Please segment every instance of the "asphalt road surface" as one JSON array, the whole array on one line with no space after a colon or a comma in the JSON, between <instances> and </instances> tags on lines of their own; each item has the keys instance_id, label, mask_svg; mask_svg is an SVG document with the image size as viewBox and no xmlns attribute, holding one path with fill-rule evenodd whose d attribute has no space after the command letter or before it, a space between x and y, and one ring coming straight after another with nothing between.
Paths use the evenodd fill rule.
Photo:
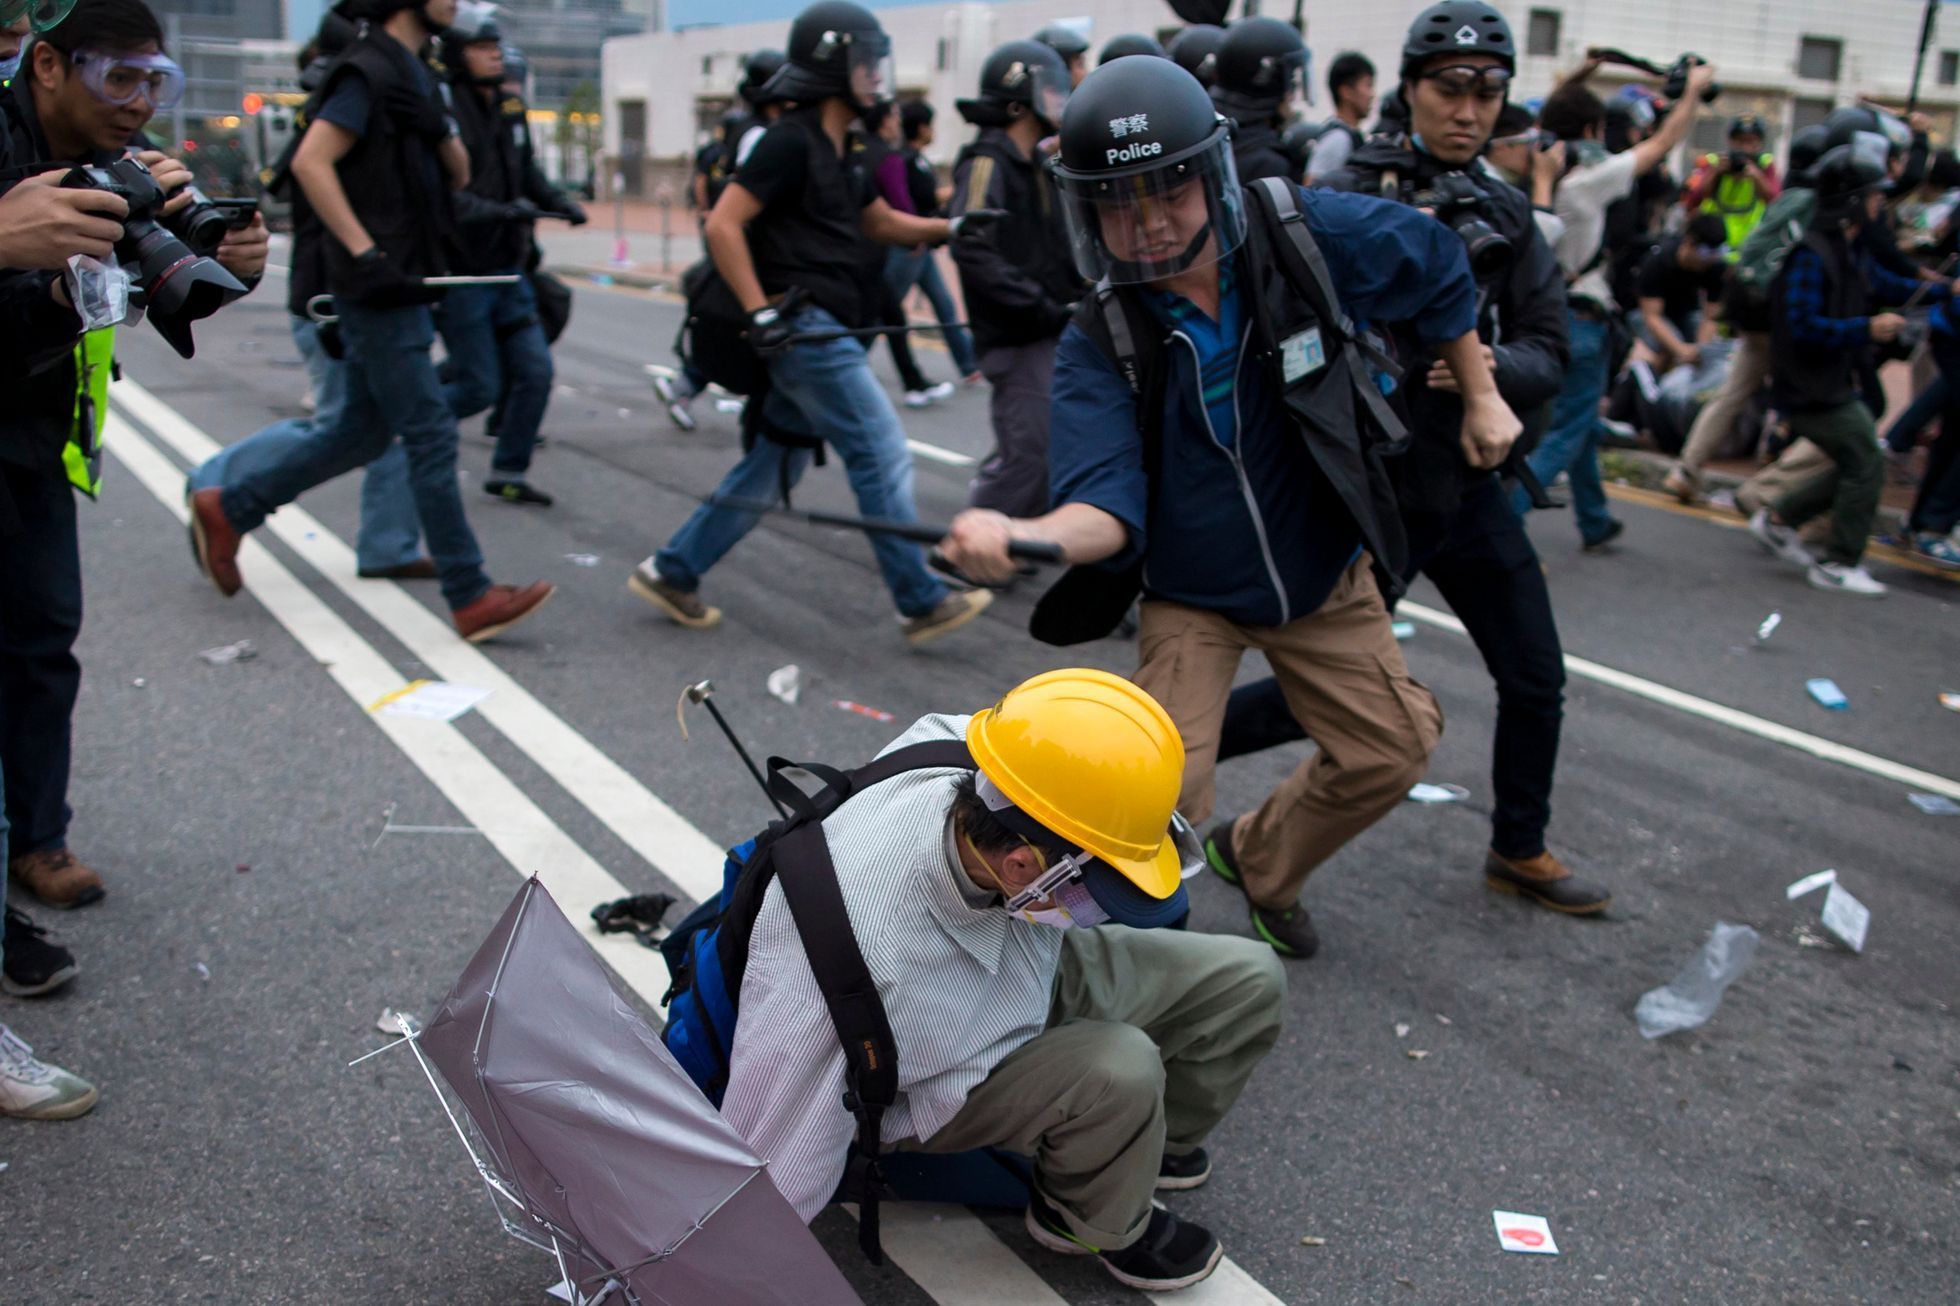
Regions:
<instances>
[{"instance_id":1,"label":"asphalt road surface","mask_svg":"<svg viewBox=\"0 0 1960 1306\"><path fill-rule=\"evenodd\" d=\"M1025 636L1032 586L928 651L907 653L861 537L770 520L708 578L723 627L687 633L625 592L625 580L734 458L734 420L704 403L699 433L677 433L653 403L642 365L667 362L678 310L645 294L581 287L534 478L560 499L545 512L482 497L489 445L466 425L463 492L495 578L560 585L543 615L475 655L442 634L435 588L352 579L358 479L325 485L273 520L243 563L249 591L227 603L191 568L177 495L187 459L297 410L303 387L276 281L199 328L198 359L180 363L149 329L127 333L105 496L82 511L89 605L73 790L75 850L107 872L106 902L48 920L81 956L83 975L59 997L0 1009L41 1054L96 1081L103 1103L79 1123L0 1126L0 1301L537 1302L554 1276L546 1258L503 1235L435 1099L404 1051L346 1066L385 1041L374 1025L384 1006L427 1014L529 872L542 871L576 921L614 885L697 896L719 874L710 849L753 833L769 813L740 764L703 718L684 743L673 719L682 686L712 676L725 711L757 752L855 763L923 712L975 710L1026 675L1077 660L1129 672L1135 650L1117 639L1064 655ZM1174 1205L1220 1235L1235 1268L1186 1300L1213 1302L1926 1302L1950 1299L1960 1272L1960 1034L1955 1024L1958 818L1920 814L1907 796L1960 778L1960 719L1935 697L1960 687L1954 584L1899 571L1879 604L1813 592L1733 528L1628 503L1618 552L1584 557L1567 513L1533 519L1570 654L1639 680L1572 679L1552 836L1554 850L1618 894L1607 919L1575 922L1484 888L1492 695L1478 656L1418 585L1408 658L1449 716L1430 778L1470 789L1461 805L1404 806L1321 869L1306 891L1325 943L1316 960L1291 964L1286 1034L1212 1142L1215 1178ZM1135 1299L1089 1264L1044 1254L1008 1215L920 1207L892 1215L897 1267L864 1266L846 1213L825 1212L815 1229L869 1303L1115 1302ZM1762 947L1709 1025L1651 1043L1635 1030L1634 1002L1683 966L1718 920L1754 925ZM985 392L965 391L905 424L939 453L918 463L922 516L948 518L988 441ZM364 704L421 676L491 687L492 697L451 725L377 718ZM1872 910L1862 956L1823 939L1816 896L1787 903L1784 886L1825 867ZM1224 767L1220 808L1243 810L1306 754L1305 744ZM1493 1209L1547 1216L1559 1256L1500 1252ZM1193 884L1196 929L1246 932L1240 898L1212 880ZM643 994L659 994L652 955L615 941L604 949ZM851 509L835 464L805 480L805 506ZM1837 680L1851 710L1826 713L1803 690L1814 675ZM802 668L800 703L778 702L764 679L788 663ZM247 639L256 658L213 666L198 651ZM835 708L838 699L892 713L892 725ZM1783 624L1765 645L1751 636L1772 610ZM483 833L384 833L388 823ZM1806 739L1857 751L1826 761Z\"/></svg>"}]
</instances>

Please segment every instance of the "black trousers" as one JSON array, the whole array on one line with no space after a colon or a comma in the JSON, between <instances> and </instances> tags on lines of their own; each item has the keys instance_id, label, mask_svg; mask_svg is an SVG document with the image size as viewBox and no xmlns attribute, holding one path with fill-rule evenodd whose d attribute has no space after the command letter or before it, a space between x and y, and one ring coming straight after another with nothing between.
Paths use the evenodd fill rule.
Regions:
<instances>
[{"instance_id":1,"label":"black trousers","mask_svg":"<svg viewBox=\"0 0 1960 1306\"><path fill-rule=\"evenodd\" d=\"M1494 796L1492 849L1504 857L1523 858L1543 853L1562 719L1564 672L1561 647L1542 570L1525 530L1494 475L1467 489L1455 514L1409 516L1411 575L1420 572L1433 581L1474 640L1494 681L1498 702L1492 769ZM1239 687L1231 695L1221 733L1220 761L1304 738L1274 679Z\"/></svg>"},{"instance_id":2,"label":"black trousers","mask_svg":"<svg viewBox=\"0 0 1960 1306\"><path fill-rule=\"evenodd\" d=\"M82 587L74 492L58 472L34 472L0 461L0 498L11 500L11 514L0 503L0 773L4 773L5 815L12 828L8 841L10 857L64 846L71 813L67 804L71 747L71 721L80 683L80 666L72 651L82 622Z\"/></svg>"}]
</instances>

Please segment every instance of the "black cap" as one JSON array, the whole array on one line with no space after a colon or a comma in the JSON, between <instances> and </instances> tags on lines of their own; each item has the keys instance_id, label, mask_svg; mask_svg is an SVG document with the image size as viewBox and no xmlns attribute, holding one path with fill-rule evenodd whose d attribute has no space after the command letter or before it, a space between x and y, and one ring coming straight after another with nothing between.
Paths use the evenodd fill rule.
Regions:
<instances>
[{"instance_id":1,"label":"black cap","mask_svg":"<svg viewBox=\"0 0 1960 1306\"><path fill-rule=\"evenodd\" d=\"M1226 38L1226 29L1212 24L1195 24L1180 31L1168 44L1167 53L1172 60L1192 74L1207 88L1213 84L1218 53Z\"/></svg>"},{"instance_id":2,"label":"black cap","mask_svg":"<svg viewBox=\"0 0 1960 1306\"><path fill-rule=\"evenodd\" d=\"M1159 42L1152 37L1143 34L1129 33L1115 36L1103 47L1098 56L1098 67L1122 57L1140 55L1154 56L1158 58L1168 59L1167 53Z\"/></svg>"},{"instance_id":3,"label":"black cap","mask_svg":"<svg viewBox=\"0 0 1960 1306\"><path fill-rule=\"evenodd\" d=\"M1406 80L1430 58L1443 55L1485 54L1497 57L1505 68L1515 72L1516 48L1509 25L1501 13L1483 0L1442 0L1419 13L1409 27L1402 53L1401 75Z\"/></svg>"}]
</instances>

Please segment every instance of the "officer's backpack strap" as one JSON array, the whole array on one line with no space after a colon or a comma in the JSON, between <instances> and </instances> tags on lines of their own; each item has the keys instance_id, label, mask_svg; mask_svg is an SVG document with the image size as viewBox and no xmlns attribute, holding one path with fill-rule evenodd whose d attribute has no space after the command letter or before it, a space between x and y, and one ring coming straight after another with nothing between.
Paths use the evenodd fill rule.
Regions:
<instances>
[{"instance_id":1,"label":"officer's backpack strap","mask_svg":"<svg viewBox=\"0 0 1960 1306\"><path fill-rule=\"evenodd\" d=\"M883 1113L895 1102L898 1082L896 1045L886 1011L854 935L820 819L803 820L781 837L773 847L776 874L846 1058L844 1106L856 1119L857 1129L843 1188L859 1201L859 1243L873 1264L884 1264L879 1235L879 1203L887 1186L880 1161ZM955 768L973 770L975 763L964 740L943 740L907 745L849 773L805 763L801 768L825 781L825 790L815 798L799 794L810 809L828 815L855 793L910 770ZM771 781L778 779L781 759L771 759Z\"/></svg>"},{"instance_id":2,"label":"officer's backpack strap","mask_svg":"<svg viewBox=\"0 0 1960 1306\"><path fill-rule=\"evenodd\" d=\"M1279 178L1262 178L1251 186L1277 231L1286 238L1272 241L1297 288L1308 297L1318 317L1333 324L1343 348L1354 350L1393 381L1401 380L1401 367L1385 353L1370 333L1360 331L1342 308L1323 255L1309 230L1294 187ZM1405 447L1408 431L1364 366L1351 367L1355 390L1377 426L1387 449Z\"/></svg>"}]
</instances>

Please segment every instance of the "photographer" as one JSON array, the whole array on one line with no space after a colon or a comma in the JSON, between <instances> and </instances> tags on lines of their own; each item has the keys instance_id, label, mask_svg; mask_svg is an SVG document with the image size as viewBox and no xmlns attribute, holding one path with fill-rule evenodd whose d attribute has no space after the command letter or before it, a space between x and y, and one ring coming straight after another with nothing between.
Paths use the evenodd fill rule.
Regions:
<instances>
[{"instance_id":1,"label":"photographer","mask_svg":"<svg viewBox=\"0 0 1960 1306\"><path fill-rule=\"evenodd\" d=\"M532 282L525 273L537 218L544 216L583 226L586 212L545 180L535 165L522 100L505 94L502 37L486 6L470 0L469 12L447 28L442 41L443 60L450 77L445 93L469 159L470 184L454 196L458 217L458 272L482 275L521 274L516 284L456 287L443 297L438 318L452 373L445 387L446 400L459 421L497 405L496 446L484 492L507 503L550 507L553 497L529 483L528 473L555 373Z\"/></svg>"},{"instance_id":2,"label":"photographer","mask_svg":"<svg viewBox=\"0 0 1960 1306\"><path fill-rule=\"evenodd\" d=\"M1726 246L1736 251L1761 221L1768 204L1782 192L1772 153L1765 153L1762 121L1752 112L1732 118L1727 131L1728 153L1704 155L1691 177L1681 201L1688 212L1718 217L1726 228Z\"/></svg>"},{"instance_id":3,"label":"photographer","mask_svg":"<svg viewBox=\"0 0 1960 1306\"><path fill-rule=\"evenodd\" d=\"M1406 326L1394 334L1412 384L1404 390L1413 440L1407 453L1390 463L1410 551L1403 576L1427 575L1463 623L1486 662L1499 699L1491 770L1496 803L1483 871L1488 884L1566 914L1597 914L1611 903L1607 890L1576 878L1544 844L1562 720L1563 656L1542 566L1497 476L1458 441L1463 412L1454 376ZM1507 23L1481 0L1444 0L1416 16L1402 50L1401 91L1410 113L1408 133L1379 135L1358 150L1345 168L1321 180L1331 188L1384 195L1434 211L1474 247L1483 249L1478 328L1485 360L1505 401L1518 413L1544 407L1558 394L1566 355L1563 277L1523 195L1480 164L1479 158L1501 118L1517 53ZM1303 737L1274 679L1234 691L1219 740L1220 760ZM1429 33L1466 27L1477 35L1474 45L1449 41L1439 52ZM1465 194L1463 207L1439 207L1440 195ZM1501 260L1492 252L1496 240L1507 249Z\"/></svg>"},{"instance_id":4,"label":"photographer","mask_svg":"<svg viewBox=\"0 0 1960 1306\"><path fill-rule=\"evenodd\" d=\"M1034 516L1049 506L1048 454L1051 392L1056 346L1084 289L1070 257L1068 234L1053 183L1040 164L1037 142L1056 131L1072 85L1059 55L1039 41L1012 41L996 49L982 66L979 98L956 102L961 115L982 129L955 161L953 213L984 207L1006 211L994 240L962 243L954 249L963 291L991 394L990 411L996 446L979 468L969 492L969 504L1019 516Z\"/></svg>"},{"instance_id":5,"label":"photographer","mask_svg":"<svg viewBox=\"0 0 1960 1306\"><path fill-rule=\"evenodd\" d=\"M1683 91L1653 134L1619 154L1609 155L1601 139L1607 117L1604 103L1583 83L1601 64L1594 57L1548 95L1540 113L1540 125L1567 145L1570 168L1558 185L1553 208L1567 228L1553 249L1567 279L1569 361L1549 430L1527 462L1540 484L1549 484L1561 473L1569 474L1573 509L1585 551L1599 550L1623 532L1623 524L1610 516L1598 466L1599 403L1607 384L1611 322L1618 310L1611 287L1612 267L1603 250L1608 208L1614 201L1634 193L1638 178L1655 169L1688 135L1706 89L1714 84L1714 67L1698 61L1686 69ZM1513 501L1524 511L1522 492Z\"/></svg>"},{"instance_id":6,"label":"photographer","mask_svg":"<svg viewBox=\"0 0 1960 1306\"><path fill-rule=\"evenodd\" d=\"M4 299L8 336L26 337L5 356L6 400L0 421L0 594L0 761L7 773L6 811L13 828L10 871L15 881L49 906L75 907L103 897L102 877L67 850L71 721L81 674L72 650L81 624L82 584L73 489L94 497L101 482L100 444L114 345L113 326L83 333L56 272L12 274ZM164 54L161 26L141 0L81 0L64 21L30 41L19 73L0 95L0 173L31 176L8 197L39 222L8 233L9 241L51 256L68 235L85 235L84 252L112 264L115 238L100 221L73 225L81 214L128 213L111 195L80 202L52 192L71 165L108 166L131 152L152 166L155 186L175 195L157 211L165 222L195 202L184 166L149 148L141 130L158 109L173 106L183 87L183 72ZM242 282L255 280L265 264L266 238L262 222L243 232L227 232L216 256ZM213 270L232 294L241 284ZM134 169L147 188L151 174Z\"/></svg>"},{"instance_id":7,"label":"photographer","mask_svg":"<svg viewBox=\"0 0 1960 1306\"><path fill-rule=\"evenodd\" d=\"M1305 189L1274 179L1240 187L1232 164L1230 130L1194 78L1167 61L1126 57L1089 76L1064 111L1056 178L1080 274L1101 288L1081 306L1058 347L1051 434L1053 511L1029 520L972 508L956 517L942 549L964 573L994 583L1014 574L1006 551L1015 538L1057 543L1073 567L1036 608L1036 634L1055 643L1105 635L1140 592L1139 685L1163 701L1187 746L1181 808L1195 820L1211 814L1218 739L1230 687L1247 649L1264 653L1300 722L1324 747L1247 816L1218 819L1206 842L1212 868L1246 894L1254 931L1285 957L1311 957L1318 939L1298 892L1314 869L1401 801L1440 737L1441 717L1431 694L1409 677L1392 634L1376 565L1396 591L1405 545L1382 455L1401 435L1365 357L1380 350L1353 322L1410 323L1465 396L1456 439L1466 460L1488 469L1502 462L1520 430L1474 333L1477 295L1460 239L1413 209L1374 197Z\"/></svg>"},{"instance_id":8,"label":"photographer","mask_svg":"<svg viewBox=\"0 0 1960 1306\"><path fill-rule=\"evenodd\" d=\"M243 587L236 557L243 535L309 488L374 460L398 434L407 447L417 510L458 635L478 643L531 616L554 590L544 581L521 587L491 584L464 512L456 473L457 427L429 354L435 331L422 278L446 272L453 224L448 185L468 180L468 157L452 134L429 70L417 53L454 16L455 0L346 0L341 12L369 24L327 76L294 156L291 171L326 230L327 275L346 355L348 397L339 421L277 462L223 486L198 489L191 497L192 530L200 567L227 598Z\"/></svg>"},{"instance_id":9,"label":"photographer","mask_svg":"<svg viewBox=\"0 0 1960 1306\"><path fill-rule=\"evenodd\" d=\"M1813 588L1862 597L1880 597L1887 589L1863 568L1862 559L1882 489L1882 466L1872 411L1857 395L1857 373L1868 362L1870 346L1897 340L1907 321L1895 312L1870 312L1873 305L1899 305L1919 295L1937 303L1949 299L1946 288L1908 280L1879 266L1861 245L1860 232L1880 219L1886 179L1884 167L1845 144L1828 151L1811 172L1817 207L1806 236L1787 256L1771 290L1771 384L1776 407L1787 416L1793 435L1817 446L1833 463L1830 472L1803 483L1751 516L1750 531L1766 548L1805 570ZM1832 519L1822 558L1814 558L1797 537L1805 523L1828 511Z\"/></svg>"}]
</instances>

